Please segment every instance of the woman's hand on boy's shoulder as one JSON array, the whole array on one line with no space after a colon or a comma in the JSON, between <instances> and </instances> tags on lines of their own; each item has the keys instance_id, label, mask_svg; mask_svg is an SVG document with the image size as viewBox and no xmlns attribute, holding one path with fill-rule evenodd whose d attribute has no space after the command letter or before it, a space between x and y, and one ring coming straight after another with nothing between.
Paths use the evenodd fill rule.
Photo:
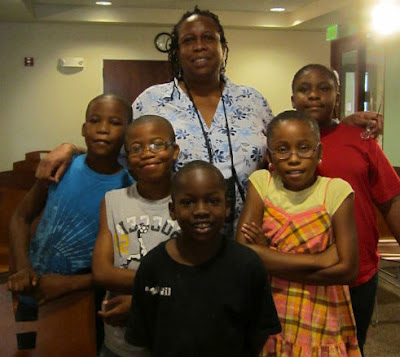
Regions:
<instances>
[{"instance_id":1,"label":"woman's hand on boy's shoulder","mask_svg":"<svg viewBox=\"0 0 400 357\"><path fill-rule=\"evenodd\" d=\"M36 171L36 178L40 179L44 179L58 183L65 171L68 167L72 159L73 153L78 153L78 149L74 144L64 143L54 149L43 158L40 162Z\"/></svg>"},{"instance_id":2,"label":"woman's hand on boy's shoulder","mask_svg":"<svg viewBox=\"0 0 400 357\"><path fill-rule=\"evenodd\" d=\"M365 128L369 127L372 137L376 138L377 137L382 134L383 130L383 115L375 112L363 111L358 111L346 117L342 120L345 124Z\"/></svg>"}]
</instances>

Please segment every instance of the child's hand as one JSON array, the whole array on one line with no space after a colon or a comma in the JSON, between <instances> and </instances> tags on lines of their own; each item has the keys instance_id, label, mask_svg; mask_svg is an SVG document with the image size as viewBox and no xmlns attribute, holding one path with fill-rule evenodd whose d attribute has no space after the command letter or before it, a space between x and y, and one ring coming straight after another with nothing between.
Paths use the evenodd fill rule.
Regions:
<instances>
[{"instance_id":1,"label":"child's hand","mask_svg":"<svg viewBox=\"0 0 400 357\"><path fill-rule=\"evenodd\" d=\"M39 282L33 291L33 297L41 304L42 304L60 297L68 292L68 277L63 275L57 274L45 274L47 275L42 275Z\"/></svg>"},{"instance_id":2,"label":"child's hand","mask_svg":"<svg viewBox=\"0 0 400 357\"><path fill-rule=\"evenodd\" d=\"M39 276L33 268L25 268L12 275L8 279L8 289L13 292L26 292L36 286L39 280Z\"/></svg>"},{"instance_id":3,"label":"child's hand","mask_svg":"<svg viewBox=\"0 0 400 357\"><path fill-rule=\"evenodd\" d=\"M120 295L112 298L108 300L103 300L103 306L105 306L105 311L98 311L98 315L102 317L104 322L110 325L115 326L125 326L127 321L128 315L130 308L132 299L132 295Z\"/></svg>"},{"instance_id":4,"label":"child's hand","mask_svg":"<svg viewBox=\"0 0 400 357\"><path fill-rule=\"evenodd\" d=\"M242 226L241 231L243 234L248 244L258 244L267 246L268 245L263 231L261 227L257 226L254 222L249 223L251 224L244 223Z\"/></svg>"}]
</instances>

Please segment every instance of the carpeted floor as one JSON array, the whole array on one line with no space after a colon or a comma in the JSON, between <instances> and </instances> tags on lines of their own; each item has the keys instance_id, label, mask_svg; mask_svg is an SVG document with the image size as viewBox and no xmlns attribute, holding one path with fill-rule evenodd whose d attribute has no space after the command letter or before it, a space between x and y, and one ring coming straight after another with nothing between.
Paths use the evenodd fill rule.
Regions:
<instances>
[{"instance_id":1,"label":"carpeted floor","mask_svg":"<svg viewBox=\"0 0 400 357\"><path fill-rule=\"evenodd\" d=\"M364 351L365 357L400 357L400 291L399 287L394 286L381 278L388 276L380 272L379 284L377 298L377 307L378 315L376 315L376 309L373 318L373 322L368 331L368 335ZM393 278L389 277L389 280L399 285L398 272L399 265L395 263L389 263L381 261L381 267L396 276Z\"/></svg>"}]
</instances>

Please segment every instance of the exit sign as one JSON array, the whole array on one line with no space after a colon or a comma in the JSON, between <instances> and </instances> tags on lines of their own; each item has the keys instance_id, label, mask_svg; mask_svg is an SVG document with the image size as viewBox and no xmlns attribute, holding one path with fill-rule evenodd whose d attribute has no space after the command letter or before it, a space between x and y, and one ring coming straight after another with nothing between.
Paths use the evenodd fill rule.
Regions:
<instances>
[{"instance_id":1,"label":"exit sign","mask_svg":"<svg viewBox=\"0 0 400 357\"><path fill-rule=\"evenodd\" d=\"M339 25L335 24L328 27L327 26L326 33L326 40L329 41L337 39L338 35L338 26Z\"/></svg>"}]
</instances>

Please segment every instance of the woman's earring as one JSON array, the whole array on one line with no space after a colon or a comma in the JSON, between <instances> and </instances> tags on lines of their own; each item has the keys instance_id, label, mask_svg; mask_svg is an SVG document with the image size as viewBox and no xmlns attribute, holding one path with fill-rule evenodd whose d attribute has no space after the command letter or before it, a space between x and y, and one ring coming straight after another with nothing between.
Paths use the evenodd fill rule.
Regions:
<instances>
[{"instance_id":1,"label":"woman's earring","mask_svg":"<svg viewBox=\"0 0 400 357\"><path fill-rule=\"evenodd\" d=\"M273 164L270 162L268 165L268 169L269 171L273 171L274 169Z\"/></svg>"},{"instance_id":2,"label":"woman's earring","mask_svg":"<svg viewBox=\"0 0 400 357\"><path fill-rule=\"evenodd\" d=\"M318 161L318 165L321 165L322 164L322 160L321 157Z\"/></svg>"}]
</instances>

